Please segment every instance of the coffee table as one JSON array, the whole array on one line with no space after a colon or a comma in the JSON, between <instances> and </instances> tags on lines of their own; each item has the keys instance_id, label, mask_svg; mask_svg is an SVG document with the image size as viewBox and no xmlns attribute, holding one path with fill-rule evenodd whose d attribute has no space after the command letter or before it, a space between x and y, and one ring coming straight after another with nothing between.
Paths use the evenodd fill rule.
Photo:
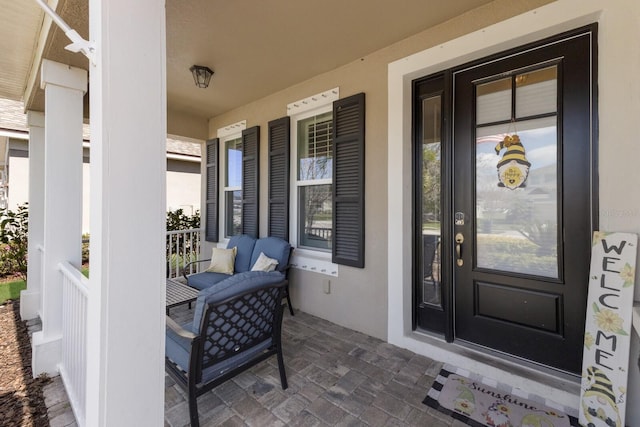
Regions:
<instances>
[{"instance_id":1,"label":"coffee table","mask_svg":"<svg viewBox=\"0 0 640 427\"><path fill-rule=\"evenodd\" d=\"M191 309L191 303L197 299L198 294L198 290L174 280L170 279L166 279L166 313L168 316L170 308L176 307L176 306L188 303Z\"/></svg>"}]
</instances>

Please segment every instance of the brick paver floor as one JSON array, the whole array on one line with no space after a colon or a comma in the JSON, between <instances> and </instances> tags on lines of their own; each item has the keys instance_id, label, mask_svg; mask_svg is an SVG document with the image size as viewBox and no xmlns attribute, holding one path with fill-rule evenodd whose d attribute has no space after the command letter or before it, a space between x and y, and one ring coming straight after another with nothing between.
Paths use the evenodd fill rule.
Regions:
<instances>
[{"instance_id":1,"label":"brick paver floor","mask_svg":"<svg viewBox=\"0 0 640 427\"><path fill-rule=\"evenodd\" d=\"M287 390L282 390L275 356L198 398L198 406L201 426L397 426L459 426L463 424L421 403L442 364L358 332L348 329L299 311L292 318L285 309L283 324L283 344L285 364L289 386ZM185 394L167 375L165 390L165 426L181 427L189 424L188 406ZM181 323L190 320L193 312L184 306L171 311L171 316Z\"/></svg>"},{"instance_id":2,"label":"brick paver floor","mask_svg":"<svg viewBox=\"0 0 640 427\"><path fill-rule=\"evenodd\" d=\"M198 407L201 427L224 426L400 426L457 427L465 425L421 403L442 364L368 336L299 311L292 318L286 309L283 324L283 344L285 365L289 386L287 390L282 390L275 356L245 372L198 398ZM184 391L165 375L165 427L181 427L189 425L188 403ZM52 427L76 426L62 383L58 376L44 391ZM185 305L171 310L171 317L181 324L191 320L194 311Z\"/></svg>"}]
</instances>

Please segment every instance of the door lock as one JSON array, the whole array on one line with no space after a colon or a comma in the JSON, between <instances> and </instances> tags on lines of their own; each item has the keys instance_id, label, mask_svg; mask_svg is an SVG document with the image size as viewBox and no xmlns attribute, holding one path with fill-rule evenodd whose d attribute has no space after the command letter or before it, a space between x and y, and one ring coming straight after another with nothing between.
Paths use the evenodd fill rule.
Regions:
<instances>
[{"instance_id":1,"label":"door lock","mask_svg":"<svg viewBox=\"0 0 640 427\"><path fill-rule=\"evenodd\" d=\"M464 237L462 233L457 233L455 237L456 245L456 257L457 255L456 263L459 267L463 266L462 251L462 244L464 241Z\"/></svg>"}]
</instances>

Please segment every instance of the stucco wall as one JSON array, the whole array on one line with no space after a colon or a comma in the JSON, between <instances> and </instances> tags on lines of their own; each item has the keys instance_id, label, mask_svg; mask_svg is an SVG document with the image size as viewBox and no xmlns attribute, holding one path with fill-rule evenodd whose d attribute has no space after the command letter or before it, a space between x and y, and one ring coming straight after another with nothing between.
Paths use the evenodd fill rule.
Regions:
<instances>
[{"instance_id":1,"label":"stucco wall","mask_svg":"<svg viewBox=\"0 0 640 427\"><path fill-rule=\"evenodd\" d=\"M247 127L259 125L261 129L260 153L261 159L260 199L261 203L260 234L265 236L267 225L267 122L286 115L287 104L338 86L341 98L361 92L366 93L366 133L365 188L366 230L365 269L339 266L339 278L294 269L291 275L291 290L294 306L304 311L379 338L387 339L387 128L387 65L391 62L411 54L547 3L550 0L526 1L499 0L482 7L334 70L235 110L209 120L209 137L215 137L217 129L247 119ZM323 279L331 279L331 294L323 293ZM209 253L211 245L204 247L204 253Z\"/></svg>"},{"instance_id":2,"label":"stucco wall","mask_svg":"<svg viewBox=\"0 0 640 427\"><path fill-rule=\"evenodd\" d=\"M167 110L167 133L171 135L176 135L203 140L207 139L207 121L206 119L194 116L179 111L171 110Z\"/></svg>"}]
</instances>

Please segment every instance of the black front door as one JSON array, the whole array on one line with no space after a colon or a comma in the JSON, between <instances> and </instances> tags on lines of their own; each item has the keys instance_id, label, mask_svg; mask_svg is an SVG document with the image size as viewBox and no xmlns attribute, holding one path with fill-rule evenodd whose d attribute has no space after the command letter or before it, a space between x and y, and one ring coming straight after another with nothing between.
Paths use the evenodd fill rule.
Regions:
<instances>
[{"instance_id":1,"label":"black front door","mask_svg":"<svg viewBox=\"0 0 640 427\"><path fill-rule=\"evenodd\" d=\"M455 338L569 372L579 373L581 366L591 235L594 226L593 109L593 60L595 33L588 29L499 57L453 72L453 223L451 235L453 272Z\"/></svg>"}]
</instances>

